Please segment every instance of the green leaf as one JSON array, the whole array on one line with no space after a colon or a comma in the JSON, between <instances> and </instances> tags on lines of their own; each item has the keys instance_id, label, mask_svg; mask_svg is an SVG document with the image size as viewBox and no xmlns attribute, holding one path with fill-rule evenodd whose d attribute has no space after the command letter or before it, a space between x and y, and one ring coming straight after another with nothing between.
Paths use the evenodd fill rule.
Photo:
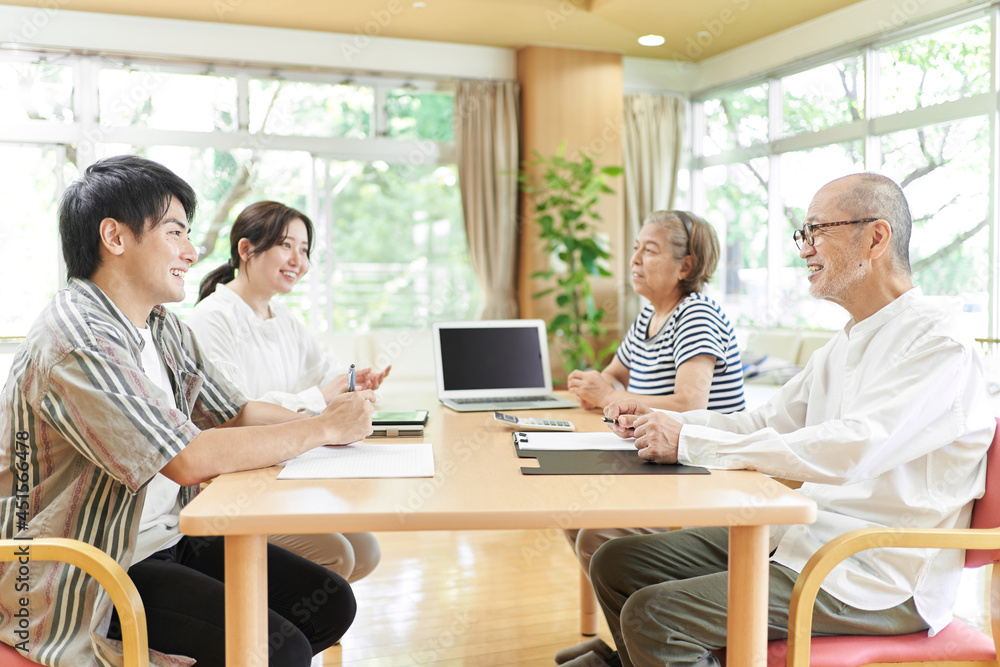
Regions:
<instances>
[{"instance_id":1,"label":"green leaf","mask_svg":"<svg viewBox=\"0 0 1000 667\"><path fill-rule=\"evenodd\" d=\"M549 327L551 331L566 330L571 329L572 321L568 313L560 313L551 320Z\"/></svg>"}]
</instances>

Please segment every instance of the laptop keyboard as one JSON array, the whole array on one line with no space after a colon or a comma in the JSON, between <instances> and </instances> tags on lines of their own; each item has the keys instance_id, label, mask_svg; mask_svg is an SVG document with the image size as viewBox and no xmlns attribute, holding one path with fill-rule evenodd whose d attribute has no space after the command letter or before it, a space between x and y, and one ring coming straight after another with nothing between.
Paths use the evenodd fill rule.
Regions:
<instances>
[{"instance_id":1,"label":"laptop keyboard","mask_svg":"<svg viewBox=\"0 0 1000 667\"><path fill-rule=\"evenodd\" d=\"M554 396L541 396L504 397L492 398L478 398L456 399L451 399L454 403L462 405L484 403L495 403L499 404L508 403L535 402L552 401L556 400Z\"/></svg>"}]
</instances>

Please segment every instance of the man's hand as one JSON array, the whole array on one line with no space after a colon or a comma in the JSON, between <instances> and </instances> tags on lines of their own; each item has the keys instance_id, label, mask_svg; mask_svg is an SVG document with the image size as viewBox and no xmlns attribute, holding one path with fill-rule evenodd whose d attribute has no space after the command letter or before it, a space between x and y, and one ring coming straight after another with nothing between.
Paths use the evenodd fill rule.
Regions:
<instances>
[{"instance_id":1,"label":"man's hand","mask_svg":"<svg viewBox=\"0 0 1000 667\"><path fill-rule=\"evenodd\" d=\"M625 438L634 438L633 425L638 416L647 414L651 412L649 408L632 399L627 399L610 403L604 410L605 417L613 419L614 423L610 425L614 433L620 437Z\"/></svg>"},{"instance_id":2,"label":"man's hand","mask_svg":"<svg viewBox=\"0 0 1000 667\"><path fill-rule=\"evenodd\" d=\"M611 402L614 392L614 388L602 374L596 371L589 371L573 370L568 377L568 389L580 399L582 406L586 409L606 406Z\"/></svg>"},{"instance_id":3,"label":"man's hand","mask_svg":"<svg viewBox=\"0 0 1000 667\"><path fill-rule=\"evenodd\" d=\"M332 400L317 419L321 419L326 427L329 444L348 444L362 439L373 433L372 418L374 410L373 404L375 399L373 391L369 390L363 390L341 394Z\"/></svg>"},{"instance_id":4,"label":"man's hand","mask_svg":"<svg viewBox=\"0 0 1000 667\"><path fill-rule=\"evenodd\" d=\"M639 458L657 463L672 464L677 462L678 441L681 424L662 412L653 412L637 417L633 424L633 431Z\"/></svg>"}]
</instances>

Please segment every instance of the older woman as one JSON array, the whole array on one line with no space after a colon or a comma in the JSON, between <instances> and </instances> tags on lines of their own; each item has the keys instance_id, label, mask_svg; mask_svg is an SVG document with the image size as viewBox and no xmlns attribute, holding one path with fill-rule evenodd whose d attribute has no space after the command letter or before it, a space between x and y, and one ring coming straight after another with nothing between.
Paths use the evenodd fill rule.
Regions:
<instances>
[{"instance_id":1,"label":"older woman","mask_svg":"<svg viewBox=\"0 0 1000 667\"><path fill-rule=\"evenodd\" d=\"M699 292L715 271L719 254L718 241L712 226L693 214L682 211L656 211L647 217L636 241L631 261L631 277L635 292L649 301L630 328L613 361L602 371L575 371L569 375L568 386L586 408L603 407L616 400L632 397L651 407L677 411L704 409L732 412L744 409L742 369L733 327L716 302ZM600 545L617 536L663 532L666 528L573 529L565 531L585 572L589 572L590 559Z\"/></svg>"},{"instance_id":2,"label":"older woman","mask_svg":"<svg viewBox=\"0 0 1000 667\"><path fill-rule=\"evenodd\" d=\"M649 301L630 328L614 359L603 371L574 371L568 378L568 389L578 396L585 408L603 407L616 400L635 397L650 407L679 411L706 409L731 412L744 409L741 363L732 325L717 303L700 292L715 270L719 253L718 240L711 226L693 214L681 211L656 211L646 219L635 244L631 262L631 277L634 291Z\"/></svg>"}]
</instances>

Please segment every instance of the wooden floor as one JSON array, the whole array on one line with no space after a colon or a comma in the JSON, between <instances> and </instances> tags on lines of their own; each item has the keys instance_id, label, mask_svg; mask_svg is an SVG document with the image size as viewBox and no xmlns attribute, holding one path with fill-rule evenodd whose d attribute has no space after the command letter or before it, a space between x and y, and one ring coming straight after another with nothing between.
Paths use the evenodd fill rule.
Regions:
<instances>
[{"instance_id":1,"label":"wooden floor","mask_svg":"<svg viewBox=\"0 0 1000 667\"><path fill-rule=\"evenodd\" d=\"M488 531L385 533L378 534L383 556L381 564L369 577L353 585L359 608L356 621L339 646L330 649L313 661L313 666L376 667L431 666L553 666L556 651L588 639L579 634L579 568L561 531ZM611 644L610 636L602 618L599 636Z\"/></svg>"}]
</instances>

